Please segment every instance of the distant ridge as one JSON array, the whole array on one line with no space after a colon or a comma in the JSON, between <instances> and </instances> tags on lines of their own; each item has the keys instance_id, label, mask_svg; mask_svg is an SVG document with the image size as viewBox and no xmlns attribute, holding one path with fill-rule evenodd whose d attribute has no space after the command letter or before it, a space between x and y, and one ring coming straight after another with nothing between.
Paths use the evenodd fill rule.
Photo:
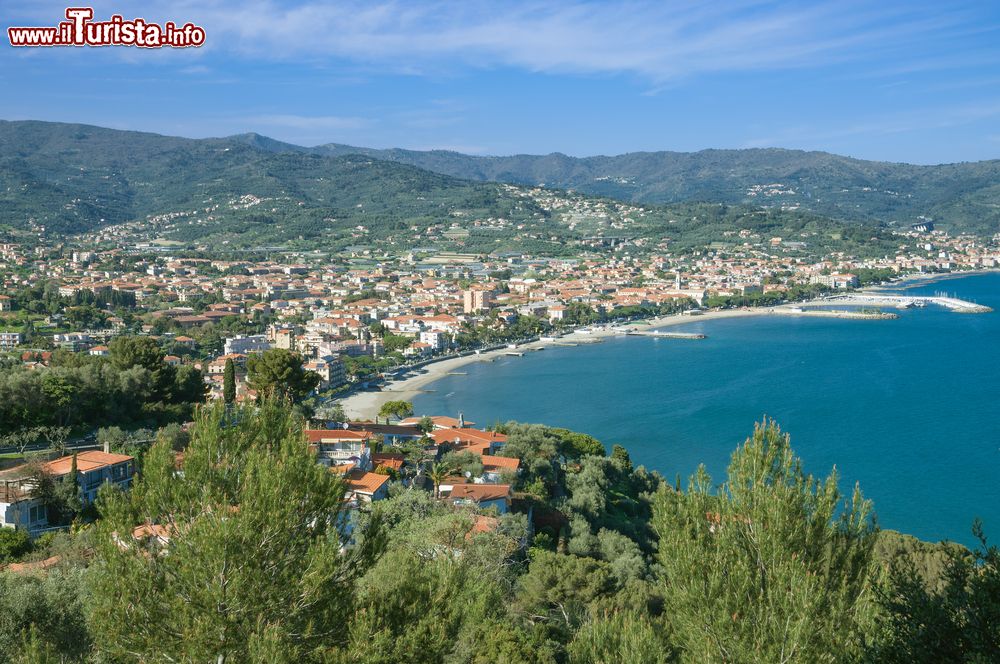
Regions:
<instances>
[{"instance_id":1,"label":"distant ridge","mask_svg":"<svg viewBox=\"0 0 1000 664\"><path fill-rule=\"evenodd\" d=\"M423 187L468 188L471 181L550 186L640 203L704 202L792 207L841 220L913 224L921 217L932 217L939 228L988 234L1000 232L1000 160L928 166L859 160L827 153L780 149L708 150L693 153L647 152L577 158L558 153L546 155L476 156L441 150L374 149L336 144L302 147L252 133L221 138L191 139L83 125L34 121L0 122L0 223L17 224L28 217L71 232L163 211L177 205L194 203L206 190L298 193L329 206L357 203L345 190L390 191L384 202L389 210L392 189L405 182L405 191L419 191ZM322 192L315 190L316 174L330 171Z\"/></svg>"},{"instance_id":2,"label":"distant ridge","mask_svg":"<svg viewBox=\"0 0 1000 664\"><path fill-rule=\"evenodd\" d=\"M1000 160L927 166L862 160L821 152L773 148L730 150L711 149L692 153L672 152L638 152L619 155L577 158L558 153L546 155L474 156L446 151L379 150L335 144L314 148L330 155L359 154L411 165L444 174L469 179L566 188L632 202L661 203L692 201L794 205L838 219L914 223L920 215L934 218L943 227L987 233L1000 232ZM767 184L780 184L782 189L760 189Z\"/></svg>"}]
</instances>

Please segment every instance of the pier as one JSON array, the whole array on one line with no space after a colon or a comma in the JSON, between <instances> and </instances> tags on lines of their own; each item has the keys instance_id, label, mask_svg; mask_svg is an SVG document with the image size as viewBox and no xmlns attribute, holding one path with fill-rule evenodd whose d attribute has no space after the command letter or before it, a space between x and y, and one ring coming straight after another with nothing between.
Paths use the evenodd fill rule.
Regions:
<instances>
[{"instance_id":1,"label":"pier","mask_svg":"<svg viewBox=\"0 0 1000 664\"><path fill-rule=\"evenodd\" d=\"M827 297L822 301L831 303L870 306L890 306L898 308L904 308L923 307L931 304L941 306L957 313L985 313L993 311L990 307L952 297L942 296L916 296L896 295L887 293L871 292L869 293L854 293Z\"/></svg>"},{"instance_id":2,"label":"pier","mask_svg":"<svg viewBox=\"0 0 1000 664\"><path fill-rule=\"evenodd\" d=\"M629 336L642 336L658 338L683 339L690 340L705 339L706 335L699 333L671 332L667 332L655 330L630 330L625 333Z\"/></svg>"}]
</instances>

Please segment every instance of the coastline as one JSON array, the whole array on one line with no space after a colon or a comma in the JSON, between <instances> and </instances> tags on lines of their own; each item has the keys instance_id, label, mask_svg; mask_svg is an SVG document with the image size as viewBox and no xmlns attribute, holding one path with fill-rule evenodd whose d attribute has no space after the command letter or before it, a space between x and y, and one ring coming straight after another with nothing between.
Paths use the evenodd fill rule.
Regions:
<instances>
[{"instance_id":1,"label":"coastline","mask_svg":"<svg viewBox=\"0 0 1000 664\"><path fill-rule=\"evenodd\" d=\"M887 290L904 290L940 281L945 281L980 275L994 274L1000 272L1000 268L982 268L973 270L927 273L911 273L891 280L882 284L866 286L859 290L863 292Z\"/></svg>"},{"instance_id":2,"label":"coastline","mask_svg":"<svg viewBox=\"0 0 1000 664\"><path fill-rule=\"evenodd\" d=\"M411 401L430 384L474 362L491 362L512 350L506 347L475 354L431 360L403 378L388 383L382 390L356 392L339 401L349 418L374 421L380 407L387 401L396 400ZM749 308L709 311L695 316L676 314L634 322L619 327L648 331L704 321L757 316L807 317L812 316L837 317L858 320L871 320L871 317L852 315L842 312L829 312L799 309L804 306L829 304L821 298L770 307ZM896 288L909 288L939 280L945 280L998 272L998 270L983 269L971 271L907 275L900 279L876 286L862 288L861 293ZM568 333L559 341L584 344L621 334L612 330L602 328L593 330L587 335ZM534 341L517 346L517 352L529 352L554 343L545 341Z\"/></svg>"},{"instance_id":3,"label":"coastline","mask_svg":"<svg viewBox=\"0 0 1000 664\"><path fill-rule=\"evenodd\" d=\"M411 401L428 385L471 363L478 362L490 362L512 351L505 347L476 354L432 360L404 378L390 382L381 390L356 392L338 401L349 418L361 420L374 420L380 407L388 401L397 400ZM789 310L775 311L783 307L770 307L766 308L711 311L696 316L676 314L630 323L621 327L639 330L653 330L694 323L701 321L769 315L806 316L811 313ZM517 346L517 352L528 352L562 342L586 344L598 340L622 335L612 330L602 328L585 335L569 333L556 342L534 341Z\"/></svg>"}]
</instances>

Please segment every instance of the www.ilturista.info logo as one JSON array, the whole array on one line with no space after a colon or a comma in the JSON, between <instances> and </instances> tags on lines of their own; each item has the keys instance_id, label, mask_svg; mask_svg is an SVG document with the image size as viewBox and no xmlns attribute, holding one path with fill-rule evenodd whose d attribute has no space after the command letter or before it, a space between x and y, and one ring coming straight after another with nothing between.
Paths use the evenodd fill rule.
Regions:
<instances>
[{"instance_id":1,"label":"www.ilturista.info logo","mask_svg":"<svg viewBox=\"0 0 1000 664\"><path fill-rule=\"evenodd\" d=\"M180 27L170 21L162 25L147 22L142 18L126 20L120 15L114 15L107 21L92 21L94 13L91 7L72 7L65 10L66 21L61 21L56 27L11 27L7 29L10 45L17 47L93 46L132 46L146 48L156 48L169 47L174 48L199 47L205 43L206 34L203 28L189 22Z\"/></svg>"}]
</instances>

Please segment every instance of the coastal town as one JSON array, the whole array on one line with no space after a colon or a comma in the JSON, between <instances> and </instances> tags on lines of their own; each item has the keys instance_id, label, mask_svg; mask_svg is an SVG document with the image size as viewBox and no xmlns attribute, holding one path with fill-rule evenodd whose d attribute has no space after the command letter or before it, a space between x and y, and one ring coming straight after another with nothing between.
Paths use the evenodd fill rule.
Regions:
<instances>
[{"instance_id":1,"label":"coastal town","mask_svg":"<svg viewBox=\"0 0 1000 664\"><path fill-rule=\"evenodd\" d=\"M776 304L850 290L912 273L938 274L1000 267L1000 248L973 237L914 229L899 233L897 255L861 260L837 253L817 260L802 256L801 243L789 238L744 235L742 245L681 255L655 253L635 256L615 250L573 258L547 258L522 254L478 255L456 253L380 255L361 249L339 255L292 253L257 261L178 256L165 247L131 244L95 251L66 245L25 247L12 243L0 244L0 348L27 364L44 363L55 348L97 356L108 354L108 342L120 335L149 335L162 344L169 364L193 366L201 372L213 398L221 398L226 360L233 360L237 369L237 400L254 397L243 379L247 357L271 348L291 350L303 356L306 368L321 377L316 392L327 396L373 384L404 365L609 320Z\"/></svg>"},{"instance_id":2,"label":"coastal town","mask_svg":"<svg viewBox=\"0 0 1000 664\"><path fill-rule=\"evenodd\" d=\"M423 484L431 472L429 462L447 452L474 454L476 476L434 479L434 495L508 508L517 461L496 456L506 437L439 414L429 419L414 417L410 402L421 386L470 361L537 349L567 334L589 342L612 332L698 338L649 329L691 321L693 316L738 316L762 311L802 314L795 301L829 298L909 274L936 276L1000 267L1000 252L994 244L921 227L898 233L898 254L864 261L840 254L809 261L796 240L744 234L742 246L677 255L656 253L635 256L614 249L577 258L441 253L416 257L413 252L391 257L361 250L339 255L294 253L257 261L177 255L167 247L127 244L96 250L67 246L1 244L0 345L9 361L40 370L73 356L110 360L117 338L147 338L167 366L202 383L206 399L253 403L261 394L247 367L257 356L277 350L287 352L311 379L303 393L317 427L305 433L319 461L343 475L353 501L385 498L390 477L402 477L404 456L379 450L419 442L421 460L410 459L408 481ZM80 473L88 487L109 479L126 489L134 471L133 457L98 441L82 419L61 431L63 456L46 462L49 474ZM7 524L48 529L47 515L23 466L16 466L5 480ZM17 432L9 432L5 449L15 450ZM36 447L44 450L50 434L37 436ZM67 440L83 451L78 456L67 449ZM84 506L97 496L85 493Z\"/></svg>"},{"instance_id":3,"label":"coastal town","mask_svg":"<svg viewBox=\"0 0 1000 664\"><path fill-rule=\"evenodd\" d=\"M306 379L294 399L305 402L312 426L305 434L318 461L344 477L350 503L386 498L391 477L432 488L435 496L508 510L518 461L498 455L507 437L440 414L414 416L411 402L423 386L468 362L536 350L567 335L583 344L616 333L699 339L701 334L664 332L658 329L702 318L769 313L893 317L878 310L804 310L801 302L841 302L897 306L899 295L855 294L859 289L908 275L941 277L1000 267L997 243L920 227L898 232L899 252L879 259L857 259L840 253L815 260L802 255L802 241L741 233L742 245L683 254L649 253L633 256L617 247L575 258L451 253L380 255L361 249L334 256L322 253L291 253L256 261L174 253L168 246L129 243L94 251L71 245L0 245L2 277L0 300L0 346L10 362L30 371L87 361L121 363L123 340L144 339L162 362L187 388L189 401L258 402L265 383L252 375L256 359L280 351ZM82 509L96 499L96 487L105 480L127 489L136 468L126 440L154 436L125 434L112 443L106 429L88 430L86 417L77 417L68 427L39 428L32 448L65 453L45 462L44 472L59 479L77 473L92 490L84 495ZM33 532L52 527L27 464L4 471L4 526L26 526ZM469 454L476 472L453 476L459 466L431 472L445 454ZM28 435L8 430L3 449L26 451ZM400 449L416 445L417 457L403 455Z\"/></svg>"},{"instance_id":4,"label":"coastal town","mask_svg":"<svg viewBox=\"0 0 1000 664\"><path fill-rule=\"evenodd\" d=\"M995 91L1000 3L880 3L876 8L839 3L467 2L308 0L245 3L218 1L88 7L6 2L0 111L0 664L399 664L1000 663L1000 371L1000 139Z\"/></svg>"}]
</instances>

